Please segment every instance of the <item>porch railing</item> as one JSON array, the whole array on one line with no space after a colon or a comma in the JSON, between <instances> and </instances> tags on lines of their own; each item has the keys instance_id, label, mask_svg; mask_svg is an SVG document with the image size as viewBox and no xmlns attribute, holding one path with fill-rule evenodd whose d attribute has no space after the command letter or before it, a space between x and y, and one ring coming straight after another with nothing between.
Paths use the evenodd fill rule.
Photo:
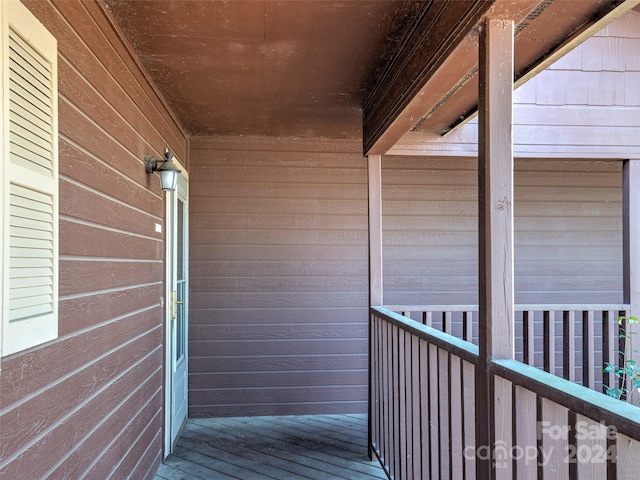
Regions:
<instances>
[{"instance_id":1,"label":"porch railing","mask_svg":"<svg viewBox=\"0 0 640 480\"><path fill-rule=\"evenodd\" d=\"M471 343L382 307L372 307L370 311L370 448L380 460L391 479L477 479L477 462L495 462L496 478L611 479L636 478L640 467L640 409L516 360L501 360L482 364L477 347ZM491 445L477 444L476 431L490 410L494 420ZM476 383L484 374L488 377L489 383L497 394L494 405L487 405L479 398Z\"/></svg>"},{"instance_id":2,"label":"porch railing","mask_svg":"<svg viewBox=\"0 0 640 480\"><path fill-rule=\"evenodd\" d=\"M613 372L603 373L603 365L607 362L619 364L618 352L625 349L624 324L618 325L618 318L630 316L630 306L626 304L560 305L532 305L522 304L515 307L515 359L593 389L604 392L604 386L612 387L616 382ZM461 339L477 344L478 334L478 305L391 305L386 308Z\"/></svg>"}]
</instances>

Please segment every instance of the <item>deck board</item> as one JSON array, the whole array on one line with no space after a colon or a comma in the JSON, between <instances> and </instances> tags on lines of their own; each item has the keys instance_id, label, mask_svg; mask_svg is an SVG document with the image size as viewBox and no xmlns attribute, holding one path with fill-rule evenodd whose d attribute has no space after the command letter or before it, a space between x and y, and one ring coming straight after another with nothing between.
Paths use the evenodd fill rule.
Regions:
<instances>
[{"instance_id":1,"label":"deck board","mask_svg":"<svg viewBox=\"0 0 640 480\"><path fill-rule=\"evenodd\" d=\"M242 417L189 419L173 453L165 460L156 473L154 480L224 480L228 479L245 480L296 480L300 479L323 480L343 479L364 480L387 479L386 475L377 462L371 462L367 456L367 415L336 415Z\"/></svg>"}]
</instances>

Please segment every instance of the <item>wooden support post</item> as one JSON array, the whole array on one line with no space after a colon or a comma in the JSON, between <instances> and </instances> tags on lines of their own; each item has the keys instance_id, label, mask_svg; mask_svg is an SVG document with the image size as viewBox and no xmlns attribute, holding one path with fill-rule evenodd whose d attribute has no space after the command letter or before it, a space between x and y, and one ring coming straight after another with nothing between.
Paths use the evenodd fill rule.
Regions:
<instances>
[{"instance_id":1,"label":"wooden support post","mask_svg":"<svg viewBox=\"0 0 640 480\"><path fill-rule=\"evenodd\" d=\"M381 181L381 155L368 155L368 192L369 244L369 301L370 305L378 306L383 305L383 278L382 255L382 204Z\"/></svg>"},{"instance_id":2,"label":"wooden support post","mask_svg":"<svg viewBox=\"0 0 640 480\"><path fill-rule=\"evenodd\" d=\"M623 302L630 304L630 315L640 319L640 159L632 159L624 162L623 171L623 281ZM634 350L640 350L639 340L640 330L640 323L629 323L627 327L627 332L630 336L627 345L627 351L631 352L632 359L640 363L640 356L634 353Z\"/></svg>"},{"instance_id":3,"label":"wooden support post","mask_svg":"<svg viewBox=\"0 0 640 480\"><path fill-rule=\"evenodd\" d=\"M480 33L479 76L479 161L478 165L479 221L479 344L480 360L476 385L476 447L492 451L497 441L508 447L511 443L511 386L509 382L494 382L487 365L494 359L510 359L514 357L514 329L513 170L512 110L513 96L513 63L514 23L510 20L488 19ZM486 456L477 457L477 479L512 478L513 468L510 462L500 468L492 467L493 459Z\"/></svg>"},{"instance_id":4,"label":"wooden support post","mask_svg":"<svg viewBox=\"0 0 640 480\"><path fill-rule=\"evenodd\" d=\"M640 159L625 161L623 172L623 227L624 233L623 238L624 292L624 302L631 304L631 316L640 317Z\"/></svg>"},{"instance_id":5,"label":"wooden support post","mask_svg":"<svg viewBox=\"0 0 640 480\"><path fill-rule=\"evenodd\" d=\"M383 306L383 278L382 255L382 203L381 180L381 155L369 155L367 159L368 173L368 227L369 249L369 306ZM373 402L371 381L372 363L372 355L371 332L369 338L369 389L368 416L369 420L368 429L368 448L369 458L373 460L374 454L372 447L372 423L371 425Z\"/></svg>"}]
</instances>

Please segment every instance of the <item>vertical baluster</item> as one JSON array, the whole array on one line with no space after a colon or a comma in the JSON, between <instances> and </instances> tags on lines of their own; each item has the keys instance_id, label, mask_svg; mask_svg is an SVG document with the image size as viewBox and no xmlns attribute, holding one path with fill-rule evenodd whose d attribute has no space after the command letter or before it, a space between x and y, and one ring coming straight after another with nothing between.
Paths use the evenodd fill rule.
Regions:
<instances>
[{"instance_id":1,"label":"vertical baluster","mask_svg":"<svg viewBox=\"0 0 640 480\"><path fill-rule=\"evenodd\" d=\"M564 480L569 478L569 466L571 457L566 453L569 452L569 435L561 434L553 434L548 431L542 433L540 436L541 445L539 451L548 457L546 462L540 462L540 466L538 478ZM568 417L569 410L561 405L542 397L539 403L539 407L540 421L544 422L548 425L558 428L569 428ZM570 429L566 431L570 434Z\"/></svg>"},{"instance_id":2,"label":"vertical baluster","mask_svg":"<svg viewBox=\"0 0 640 480\"><path fill-rule=\"evenodd\" d=\"M388 374L387 396L388 400L387 409L387 433L386 458L389 472L393 473L394 463L395 431L394 428L395 421L394 398L395 385L394 366L394 353L393 330L393 324L389 324L388 335L388 356L387 354L388 369L387 376Z\"/></svg>"},{"instance_id":3,"label":"vertical baluster","mask_svg":"<svg viewBox=\"0 0 640 480\"><path fill-rule=\"evenodd\" d=\"M411 339L412 335L407 331L405 331L404 342L404 361L405 365L404 369L405 383L405 399L404 399L406 443L405 444L405 454L402 459L405 463L406 479L411 480L413 469L412 465L413 449L413 430L412 426L413 410L413 395L412 368Z\"/></svg>"},{"instance_id":4,"label":"vertical baluster","mask_svg":"<svg viewBox=\"0 0 640 480\"><path fill-rule=\"evenodd\" d=\"M392 389L392 425L393 433L392 437L393 439L389 457L390 465L393 460L390 470L395 478L399 478L400 450L400 431L399 418L400 414L399 409L399 402L400 388L399 381L400 377L399 360L399 328L394 325L392 339L392 374L393 382L391 387Z\"/></svg>"},{"instance_id":5,"label":"vertical baluster","mask_svg":"<svg viewBox=\"0 0 640 480\"><path fill-rule=\"evenodd\" d=\"M384 432L383 422L384 418L384 398L383 394L384 390L384 381L383 374L384 370L383 363L383 349L384 347L382 331L382 325L383 323L379 318L376 330L377 344L377 372L376 389L378 400L378 404L376 410L378 416L376 420L377 430L377 435L374 440L376 443L375 447L379 457L382 457L382 453Z\"/></svg>"},{"instance_id":6,"label":"vertical baluster","mask_svg":"<svg viewBox=\"0 0 640 480\"><path fill-rule=\"evenodd\" d=\"M623 320L618 323L618 345L617 365L622 367L625 363L625 357L624 353L626 350L628 341L627 336L629 326L627 320ZM628 392L631 385L630 381L626 381L626 385L621 378L618 382L618 387L624 389ZM619 313L619 317L624 317L628 316L628 312L621 311ZM626 395L622 398L626 399Z\"/></svg>"},{"instance_id":7,"label":"vertical baluster","mask_svg":"<svg viewBox=\"0 0 640 480\"><path fill-rule=\"evenodd\" d=\"M430 409L429 413L430 423L430 433L431 477L435 479L440 478L440 446L441 444L439 418L440 420L439 409L439 375L441 375L438 354L438 348L433 345L429 345L429 380L430 384L429 389L430 398L429 401Z\"/></svg>"},{"instance_id":8,"label":"vertical baluster","mask_svg":"<svg viewBox=\"0 0 640 480\"><path fill-rule=\"evenodd\" d=\"M571 381L575 381L575 332L574 311L563 311L563 378Z\"/></svg>"},{"instance_id":9,"label":"vertical baluster","mask_svg":"<svg viewBox=\"0 0 640 480\"><path fill-rule=\"evenodd\" d=\"M383 459L383 463L388 472L390 472L390 451L392 440L392 436L390 427L392 422L392 415L390 398L391 392L391 380L390 376L391 370L391 323L385 322L382 334L383 358L382 357L383 379L383 409L382 413L383 427L383 435L381 445L381 451Z\"/></svg>"},{"instance_id":10,"label":"vertical baluster","mask_svg":"<svg viewBox=\"0 0 640 480\"><path fill-rule=\"evenodd\" d=\"M442 312L442 331L445 333L451 334L452 332L452 313L449 311L445 312Z\"/></svg>"},{"instance_id":11,"label":"vertical baluster","mask_svg":"<svg viewBox=\"0 0 640 480\"><path fill-rule=\"evenodd\" d=\"M432 452L430 446L431 442L430 429L430 400L431 396L430 381L429 345L426 340L420 340L420 369L419 373L420 377L420 429L421 435L420 439L421 465L421 476L417 478L432 478L431 474Z\"/></svg>"},{"instance_id":12,"label":"vertical baluster","mask_svg":"<svg viewBox=\"0 0 640 480\"><path fill-rule=\"evenodd\" d=\"M476 411L475 400L476 394L475 379L476 377L475 366L469 362L463 361L462 369L463 383L463 394L462 399L463 407L462 412L463 418L464 448L476 446L476 434L475 430L476 422ZM464 460L465 458L464 469L464 476L465 480L476 480L476 460L475 455L469 455L469 450L463 450ZM422 477L425 478L434 478L432 477Z\"/></svg>"},{"instance_id":13,"label":"vertical baluster","mask_svg":"<svg viewBox=\"0 0 640 480\"><path fill-rule=\"evenodd\" d=\"M518 417L513 421L514 429L514 434L513 445L518 446L530 452L537 446L538 432L538 424L536 415L537 401L537 397L535 393L523 387L515 386L513 396L513 400L515 404L513 409L514 415ZM518 455L516 458L516 464L517 478L526 479L533 479L537 477L537 462L532 460L526 455ZM519 414L519 412L531 412L525 415Z\"/></svg>"},{"instance_id":14,"label":"vertical baluster","mask_svg":"<svg viewBox=\"0 0 640 480\"><path fill-rule=\"evenodd\" d=\"M602 341L603 365L609 363L613 363L618 359L614 352L616 348L615 336L617 322L617 318L614 311L603 311L602 318ZM611 388L615 388L616 386L615 376L613 372L603 372L603 393L606 393L606 387Z\"/></svg>"},{"instance_id":15,"label":"vertical baluster","mask_svg":"<svg viewBox=\"0 0 640 480\"><path fill-rule=\"evenodd\" d=\"M594 372L595 368L594 349L594 311L583 311L583 333L582 337L583 343L583 363L583 385L589 388L593 389L595 385Z\"/></svg>"},{"instance_id":16,"label":"vertical baluster","mask_svg":"<svg viewBox=\"0 0 640 480\"><path fill-rule=\"evenodd\" d=\"M473 311L464 311L463 314L463 340L468 342L472 342L473 338Z\"/></svg>"},{"instance_id":17,"label":"vertical baluster","mask_svg":"<svg viewBox=\"0 0 640 480\"><path fill-rule=\"evenodd\" d=\"M438 368L439 375L438 384L439 419L440 453L440 466L441 478L450 478L450 457L451 451L450 436L451 422L450 409L449 384L451 375L450 360L450 354L444 349L438 349Z\"/></svg>"},{"instance_id":18,"label":"vertical baluster","mask_svg":"<svg viewBox=\"0 0 640 480\"><path fill-rule=\"evenodd\" d=\"M411 339L411 406L410 410L412 414L410 426L411 440L412 478L416 480L423 478L421 471L422 457L423 453L421 447L421 401L422 397L420 375L420 338L412 334Z\"/></svg>"},{"instance_id":19,"label":"vertical baluster","mask_svg":"<svg viewBox=\"0 0 640 480\"><path fill-rule=\"evenodd\" d=\"M575 478L581 479L583 478L612 479L616 476L607 476L607 459L617 461L616 455L611 450L607 452L607 427L599 422L587 417L580 415L576 415L575 424L580 425L582 432L588 431L590 435L574 435L576 456L578 461L574 464L576 472ZM606 452L608 453L601 457L596 460L595 452ZM591 457L587 458L588 461L580 461L580 459L585 457L585 452L590 452Z\"/></svg>"},{"instance_id":20,"label":"vertical baluster","mask_svg":"<svg viewBox=\"0 0 640 480\"><path fill-rule=\"evenodd\" d=\"M555 375L555 312L545 310L543 313L543 366L544 370Z\"/></svg>"},{"instance_id":21,"label":"vertical baluster","mask_svg":"<svg viewBox=\"0 0 640 480\"><path fill-rule=\"evenodd\" d=\"M372 313L370 315L370 341L369 354L370 358L369 365L369 393L370 397L369 404L369 431L368 446L370 459L374 460L373 450L376 446L378 442L378 430L377 421L379 417L379 399L377 393L377 388L379 379L377 366L378 358L378 351L379 347L377 333L378 317Z\"/></svg>"},{"instance_id":22,"label":"vertical baluster","mask_svg":"<svg viewBox=\"0 0 640 480\"><path fill-rule=\"evenodd\" d=\"M449 403L450 409L449 413L450 431L449 443L450 447L450 453L449 457L451 477L453 479L460 479L464 478L463 452L463 409L462 398L463 392L461 370L461 359L453 355L449 355Z\"/></svg>"},{"instance_id":23,"label":"vertical baluster","mask_svg":"<svg viewBox=\"0 0 640 480\"><path fill-rule=\"evenodd\" d=\"M428 311L429 312L423 312L423 324L426 325L431 326L432 324L432 312Z\"/></svg>"},{"instance_id":24,"label":"vertical baluster","mask_svg":"<svg viewBox=\"0 0 640 480\"><path fill-rule=\"evenodd\" d=\"M530 365L534 365L534 312L532 311L522 311L523 319L523 363Z\"/></svg>"},{"instance_id":25,"label":"vertical baluster","mask_svg":"<svg viewBox=\"0 0 640 480\"><path fill-rule=\"evenodd\" d=\"M398 361L397 374L398 376L396 397L397 415L396 420L398 432L398 440L395 447L397 454L397 478L406 478L406 464L407 454L406 449L407 445L406 402L407 385L406 382L406 373L408 365L406 363L406 345L405 338L408 333L401 329L398 329L398 350L397 355Z\"/></svg>"}]
</instances>

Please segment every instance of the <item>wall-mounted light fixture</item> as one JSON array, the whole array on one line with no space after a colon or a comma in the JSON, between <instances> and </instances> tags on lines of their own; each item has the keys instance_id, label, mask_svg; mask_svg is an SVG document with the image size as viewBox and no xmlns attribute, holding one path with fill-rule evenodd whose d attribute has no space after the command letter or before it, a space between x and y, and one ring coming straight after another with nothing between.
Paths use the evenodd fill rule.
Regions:
<instances>
[{"instance_id":1,"label":"wall-mounted light fixture","mask_svg":"<svg viewBox=\"0 0 640 480\"><path fill-rule=\"evenodd\" d=\"M160 176L160 181L162 190L167 191L174 191L176 188L178 175L182 172L173 161L174 154L169 150L165 148L164 160L159 160L150 155L146 155L144 159L146 172L150 174L155 171L158 171ZM157 166L159 162L161 165Z\"/></svg>"}]
</instances>

